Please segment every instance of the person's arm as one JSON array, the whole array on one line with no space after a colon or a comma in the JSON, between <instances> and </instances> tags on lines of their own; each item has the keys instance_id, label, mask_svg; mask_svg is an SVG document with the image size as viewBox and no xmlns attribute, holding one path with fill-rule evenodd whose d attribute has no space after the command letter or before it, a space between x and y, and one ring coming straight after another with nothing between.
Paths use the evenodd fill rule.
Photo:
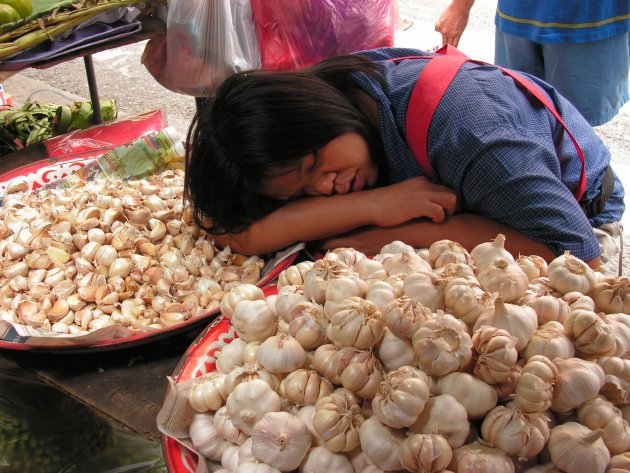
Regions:
<instances>
[{"instance_id":1,"label":"person's arm","mask_svg":"<svg viewBox=\"0 0 630 473\"><path fill-rule=\"evenodd\" d=\"M436 223L425 220L416 220L391 228L384 228L372 227L360 229L354 232L320 241L319 246L323 249L331 249L341 247L351 247L370 255L377 254L383 246L395 240L400 240L416 248L427 248L434 242L443 239L447 239L458 242L470 252L476 245L492 240L500 233L506 236L505 248L516 258L520 255L537 255L549 262L555 258L554 253L545 245L529 238L510 227L478 215L467 213L455 215L440 223ZM599 257L586 262L596 270L600 264Z\"/></svg>"},{"instance_id":2,"label":"person's arm","mask_svg":"<svg viewBox=\"0 0 630 473\"><path fill-rule=\"evenodd\" d=\"M442 35L442 41L443 45L450 44L457 47L460 39L467 25L470 11L474 3L474 0L452 0L450 4L443 11L437 21L434 29Z\"/></svg>"},{"instance_id":3,"label":"person's arm","mask_svg":"<svg viewBox=\"0 0 630 473\"><path fill-rule=\"evenodd\" d=\"M396 226L417 218L426 217L436 222L444 220L445 215L455 213L456 201L454 193L444 186L433 184L424 178L416 178L388 186L345 194L323 197L302 198L288 203L269 215L253 223L245 232L213 236L220 246L230 246L234 251L244 254L262 254L278 250L297 242L318 240L349 232L358 228L371 225L382 227Z\"/></svg>"}]
</instances>

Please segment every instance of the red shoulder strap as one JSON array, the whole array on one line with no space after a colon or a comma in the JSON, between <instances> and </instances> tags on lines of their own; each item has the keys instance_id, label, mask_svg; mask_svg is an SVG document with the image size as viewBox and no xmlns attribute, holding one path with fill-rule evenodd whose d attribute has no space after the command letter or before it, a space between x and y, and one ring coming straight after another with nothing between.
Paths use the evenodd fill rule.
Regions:
<instances>
[{"instance_id":1,"label":"red shoulder strap","mask_svg":"<svg viewBox=\"0 0 630 473\"><path fill-rule=\"evenodd\" d=\"M447 89L464 62L470 61L479 64L489 64L481 61L471 60L461 52L452 46L448 45L436 51L441 56L418 56L412 58L423 58L432 59L425 67L415 85L411 95L407 110L406 129L407 140L411 151L428 177L432 177L432 173L429 163L427 151L427 143L428 129L438 104ZM582 167L580 180L576 194L576 200L580 200L586 188L585 158L582 150L553 105L539 88L522 76L507 69L499 67L502 72L509 76L528 91L550 111L562 126L570 138L580 158ZM397 58L393 60L411 59L412 57L406 58Z\"/></svg>"}]
</instances>

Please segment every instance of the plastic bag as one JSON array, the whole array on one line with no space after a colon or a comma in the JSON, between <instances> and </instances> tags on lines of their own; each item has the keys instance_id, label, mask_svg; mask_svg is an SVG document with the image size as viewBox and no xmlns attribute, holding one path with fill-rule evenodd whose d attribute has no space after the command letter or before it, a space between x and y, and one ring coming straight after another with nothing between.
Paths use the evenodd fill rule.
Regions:
<instances>
[{"instance_id":1,"label":"plastic bag","mask_svg":"<svg viewBox=\"0 0 630 473\"><path fill-rule=\"evenodd\" d=\"M260 68L260 59L249 0L169 0L166 34L149 40L143 53L142 62L148 70L161 85L172 91L199 97L209 97L227 76L239 71Z\"/></svg>"},{"instance_id":2,"label":"plastic bag","mask_svg":"<svg viewBox=\"0 0 630 473\"><path fill-rule=\"evenodd\" d=\"M394 42L394 34L399 22L398 7L396 0L251 0L253 14L263 69L272 70L291 70L310 65L332 56L380 47L392 46Z\"/></svg>"}]
</instances>

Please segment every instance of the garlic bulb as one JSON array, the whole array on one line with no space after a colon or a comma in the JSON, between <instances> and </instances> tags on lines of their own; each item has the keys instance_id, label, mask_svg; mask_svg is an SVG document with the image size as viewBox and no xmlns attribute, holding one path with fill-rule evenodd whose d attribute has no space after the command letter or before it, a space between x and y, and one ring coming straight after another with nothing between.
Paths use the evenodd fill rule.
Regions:
<instances>
[{"instance_id":1,"label":"garlic bulb","mask_svg":"<svg viewBox=\"0 0 630 473\"><path fill-rule=\"evenodd\" d=\"M630 452L625 452L625 453L613 456L610 460L606 473L627 473L630 469Z\"/></svg>"},{"instance_id":2,"label":"garlic bulb","mask_svg":"<svg viewBox=\"0 0 630 473\"><path fill-rule=\"evenodd\" d=\"M224 382L226 377L225 373L215 372L210 372L194 379L193 384L188 393L188 397L189 403L194 410L198 412L215 411L221 407L227 398Z\"/></svg>"},{"instance_id":3,"label":"garlic bulb","mask_svg":"<svg viewBox=\"0 0 630 473\"><path fill-rule=\"evenodd\" d=\"M224 450L230 446L229 442L225 441L220 435L214 424L214 416L206 413L195 413L191 421L189 432L191 441L196 450L208 459L216 461L220 460Z\"/></svg>"},{"instance_id":4,"label":"garlic bulb","mask_svg":"<svg viewBox=\"0 0 630 473\"><path fill-rule=\"evenodd\" d=\"M407 365L414 365L418 362L410 340L397 337L392 331L386 328L384 334L378 347L377 354L383 365L387 370L392 371Z\"/></svg>"},{"instance_id":5,"label":"garlic bulb","mask_svg":"<svg viewBox=\"0 0 630 473\"><path fill-rule=\"evenodd\" d=\"M567 422L552 428L549 440L548 447L552 462L560 469L568 473L604 473L610 459L610 454L601 438L602 430L593 431L587 427L574 422Z\"/></svg>"},{"instance_id":6,"label":"garlic bulb","mask_svg":"<svg viewBox=\"0 0 630 473\"><path fill-rule=\"evenodd\" d=\"M312 366L334 384L341 384L341 375L354 356L362 352L354 347L346 347L338 348L332 344L325 344L317 348L313 355Z\"/></svg>"},{"instance_id":7,"label":"garlic bulb","mask_svg":"<svg viewBox=\"0 0 630 473\"><path fill-rule=\"evenodd\" d=\"M521 255L517 258L516 262L527 275L530 281L537 278L547 276L547 271L548 265L546 261L539 256L535 255L525 256L527 255Z\"/></svg>"},{"instance_id":8,"label":"garlic bulb","mask_svg":"<svg viewBox=\"0 0 630 473\"><path fill-rule=\"evenodd\" d=\"M414 252L409 254L409 252L384 255L379 260L388 275L409 274L420 272L431 272L432 270L430 264Z\"/></svg>"},{"instance_id":9,"label":"garlic bulb","mask_svg":"<svg viewBox=\"0 0 630 473\"><path fill-rule=\"evenodd\" d=\"M402 465L408 472L431 473L442 472L450 464L452 457L452 450L445 438L439 435L419 434L410 434L399 446L399 453Z\"/></svg>"},{"instance_id":10,"label":"garlic bulb","mask_svg":"<svg viewBox=\"0 0 630 473\"><path fill-rule=\"evenodd\" d=\"M286 286L293 285L303 285L305 275L312 267L314 263L310 261L301 261L295 265L291 265L279 274L277 284L279 290Z\"/></svg>"},{"instance_id":11,"label":"garlic bulb","mask_svg":"<svg viewBox=\"0 0 630 473\"><path fill-rule=\"evenodd\" d=\"M428 319L432 317L433 312L418 301L413 300L406 296L402 296L391 301L382 312L386 325L393 334L399 337L404 338L411 339L416 330Z\"/></svg>"},{"instance_id":12,"label":"garlic bulb","mask_svg":"<svg viewBox=\"0 0 630 473\"><path fill-rule=\"evenodd\" d=\"M550 463L539 464L527 469L524 473L562 473L562 471L557 468L552 464L554 463L548 462Z\"/></svg>"},{"instance_id":13,"label":"garlic bulb","mask_svg":"<svg viewBox=\"0 0 630 473\"><path fill-rule=\"evenodd\" d=\"M483 439L491 445L498 448L509 455L515 456L519 458L531 458L541 452L548 440L550 433L547 419L544 413L523 413L512 401L503 406L497 406L485 416L481 428Z\"/></svg>"},{"instance_id":14,"label":"garlic bulb","mask_svg":"<svg viewBox=\"0 0 630 473\"><path fill-rule=\"evenodd\" d=\"M472 357L472 341L464 324L449 314L441 313L436 313L434 318L427 320L414 334L412 340L414 350L418 357L420 369L433 376L442 376L453 371L461 369L469 363Z\"/></svg>"},{"instance_id":15,"label":"garlic bulb","mask_svg":"<svg viewBox=\"0 0 630 473\"><path fill-rule=\"evenodd\" d=\"M329 450L333 452L348 452L360 445L359 429L364 420L361 407L356 397L347 391L336 391L320 399L315 404L315 414L313 418L313 428Z\"/></svg>"},{"instance_id":16,"label":"garlic bulb","mask_svg":"<svg viewBox=\"0 0 630 473\"><path fill-rule=\"evenodd\" d=\"M249 462L240 463L234 472L235 473L282 473L278 469L271 466L265 463Z\"/></svg>"},{"instance_id":17,"label":"garlic bulb","mask_svg":"<svg viewBox=\"0 0 630 473\"><path fill-rule=\"evenodd\" d=\"M380 385L376 394L372 400L372 412L380 422L392 428L400 428L407 427L414 423L422 411L429 396L428 378L420 371L409 366L405 366L387 374L384 381Z\"/></svg>"},{"instance_id":18,"label":"garlic bulb","mask_svg":"<svg viewBox=\"0 0 630 473\"><path fill-rule=\"evenodd\" d=\"M535 311L529 307L506 303L500 298L495 299L494 309L486 311L479 316L472 330L477 331L481 326L486 325L506 330L511 335L517 339L516 348L519 351L525 348L532 336L538 324Z\"/></svg>"},{"instance_id":19,"label":"garlic bulb","mask_svg":"<svg viewBox=\"0 0 630 473\"><path fill-rule=\"evenodd\" d=\"M237 303L232 314L231 321L239 337L247 342L256 341L263 341L276 333L277 321L277 317L272 311L264 300L251 300L243 299Z\"/></svg>"},{"instance_id":20,"label":"garlic bulb","mask_svg":"<svg viewBox=\"0 0 630 473\"><path fill-rule=\"evenodd\" d=\"M493 385L498 397L498 401L504 401L512 398L516 390L516 387L521 375L522 369L521 365L515 364L512 368L510 376L506 381Z\"/></svg>"},{"instance_id":21,"label":"garlic bulb","mask_svg":"<svg viewBox=\"0 0 630 473\"><path fill-rule=\"evenodd\" d=\"M224 382L225 392L229 395L238 384L256 379L260 379L266 382L275 391L278 389L280 382L278 375L263 369L258 363L254 362L252 363L245 363L241 366L235 368L226 375Z\"/></svg>"},{"instance_id":22,"label":"garlic bulb","mask_svg":"<svg viewBox=\"0 0 630 473\"><path fill-rule=\"evenodd\" d=\"M472 258L466 249L460 244L454 241L448 240L439 240L430 245L429 250L429 262L433 268L439 268L451 263L455 263L472 264Z\"/></svg>"},{"instance_id":23,"label":"garlic bulb","mask_svg":"<svg viewBox=\"0 0 630 473\"><path fill-rule=\"evenodd\" d=\"M415 433L430 434L438 434L444 437L452 448L456 448L463 445L470 431L470 425L468 421L468 415L465 407L452 396L447 394L442 394L429 398L415 423L410 426L409 430Z\"/></svg>"},{"instance_id":24,"label":"garlic bulb","mask_svg":"<svg viewBox=\"0 0 630 473\"><path fill-rule=\"evenodd\" d=\"M411 246L399 240L396 240L382 247L379 253L375 258L380 261L388 255L400 253L415 253L415 249Z\"/></svg>"},{"instance_id":25,"label":"garlic bulb","mask_svg":"<svg viewBox=\"0 0 630 473\"><path fill-rule=\"evenodd\" d=\"M385 327L385 323L381 313L374 304L359 297L352 297L343 301L338 305L337 310L333 315L327 328L327 335L330 340L338 346L353 346L359 349L369 349L376 345L381 339Z\"/></svg>"},{"instance_id":26,"label":"garlic bulb","mask_svg":"<svg viewBox=\"0 0 630 473\"><path fill-rule=\"evenodd\" d=\"M404 294L411 299L419 302L433 311L444 309L444 297L443 286L445 282L439 276L430 271L416 272L408 275L403 282Z\"/></svg>"},{"instance_id":27,"label":"garlic bulb","mask_svg":"<svg viewBox=\"0 0 630 473\"><path fill-rule=\"evenodd\" d=\"M479 273L481 271L492 262L500 259L505 260L510 263L515 263L514 257L504 248L506 237L502 234L498 234L496 238L492 241L479 244L471 250L470 254L474 263Z\"/></svg>"},{"instance_id":28,"label":"garlic bulb","mask_svg":"<svg viewBox=\"0 0 630 473\"><path fill-rule=\"evenodd\" d=\"M594 300L598 312L613 313L630 313L630 278L626 277L608 277L597 282L592 289L591 296Z\"/></svg>"},{"instance_id":29,"label":"garlic bulb","mask_svg":"<svg viewBox=\"0 0 630 473\"><path fill-rule=\"evenodd\" d=\"M375 304L378 309L383 312L389 303L397 297L393 287L387 281L378 281L370 284L365 299Z\"/></svg>"},{"instance_id":30,"label":"garlic bulb","mask_svg":"<svg viewBox=\"0 0 630 473\"><path fill-rule=\"evenodd\" d=\"M615 405L620 407L630 404L630 360L617 357L601 357L597 359L597 363L603 370L605 375L604 384L600 391L603 395Z\"/></svg>"},{"instance_id":31,"label":"garlic bulb","mask_svg":"<svg viewBox=\"0 0 630 473\"><path fill-rule=\"evenodd\" d=\"M214 424L220 436L224 439L232 444L241 445L248 437L246 434L234 426L227 413L227 408L223 406L214 413Z\"/></svg>"},{"instance_id":32,"label":"garlic bulb","mask_svg":"<svg viewBox=\"0 0 630 473\"><path fill-rule=\"evenodd\" d=\"M329 280L326 287L325 296L324 311L329 320L333 316L341 302L354 297L362 299L367 294L367 283L357 276L353 275L348 275Z\"/></svg>"},{"instance_id":33,"label":"garlic bulb","mask_svg":"<svg viewBox=\"0 0 630 473\"><path fill-rule=\"evenodd\" d=\"M441 279L447 282L447 283L456 278L464 279L473 283L478 283L473 266L461 263L450 263L442 267L434 269L434 273Z\"/></svg>"},{"instance_id":34,"label":"garlic bulb","mask_svg":"<svg viewBox=\"0 0 630 473\"><path fill-rule=\"evenodd\" d=\"M474 325L479 315L485 311L492 307L493 301L491 293L487 291L479 284L468 279L460 278L454 278L449 281L446 286L444 292L445 310L469 325Z\"/></svg>"},{"instance_id":35,"label":"garlic bulb","mask_svg":"<svg viewBox=\"0 0 630 473\"><path fill-rule=\"evenodd\" d=\"M615 334L609 324L595 312L584 310L574 310L570 315L565 324L565 333L572 338L576 349L583 355L596 357L614 353L616 343Z\"/></svg>"},{"instance_id":36,"label":"garlic bulb","mask_svg":"<svg viewBox=\"0 0 630 473\"><path fill-rule=\"evenodd\" d=\"M291 411L298 417L306 424L308 428L311 435L312 446L323 446L323 442L313 427L313 420L316 410L314 405L306 405Z\"/></svg>"},{"instance_id":37,"label":"garlic bulb","mask_svg":"<svg viewBox=\"0 0 630 473\"><path fill-rule=\"evenodd\" d=\"M235 338L230 343L223 347L215 353L215 363L217 371L224 373L228 373L237 366L242 366L243 363L242 354L247 342L239 338Z\"/></svg>"},{"instance_id":38,"label":"garlic bulb","mask_svg":"<svg viewBox=\"0 0 630 473\"><path fill-rule=\"evenodd\" d=\"M321 377L315 370L299 369L290 373L281 381L279 389L279 394L285 397L294 404L299 406L308 405L313 405L320 398L331 394L333 390L333 385L325 378Z\"/></svg>"},{"instance_id":39,"label":"garlic bulb","mask_svg":"<svg viewBox=\"0 0 630 473\"><path fill-rule=\"evenodd\" d=\"M569 304L571 312L572 311L580 309L586 310L595 311L595 303L593 299L588 296L577 291L573 291L563 295L561 298Z\"/></svg>"},{"instance_id":40,"label":"garlic bulb","mask_svg":"<svg viewBox=\"0 0 630 473\"><path fill-rule=\"evenodd\" d=\"M320 304L325 303L326 290L329 280L345 276L355 275L354 273L346 264L341 261L334 261L327 259L320 259L314 263L312 267L305 275L303 287L306 298Z\"/></svg>"},{"instance_id":41,"label":"garlic bulb","mask_svg":"<svg viewBox=\"0 0 630 473\"><path fill-rule=\"evenodd\" d=\"M358 352L348 363L341 373L341 383L345 388L362 397L367 399L371 399L375 396L380 384L383 379L383 368L381 363L375 355L370 351Z\"/></svg>"},{"instance_id":42,"label":"garlic bulb","mask_svg":"<svg viewBox=\"0 0 630 473\"><path fill-rule=\"evenodd\" d=\"M512 368L516 363L518 358L518 353L515 348L516 340L505 330L494 327L482 326L474 332L472 337L473 349L475 363L473 369L473 373L488 384L497 384L505 381L511 376Z\"/></svg>"},{"instance_id":43,"label":"garlic bulb","mask_svg":"<svg viewBox=\"0 0 630 473\"><path fill-rule=\"evenodd\" d=\"M269 337L260 344L256 353L256 359L259 364L268 371L272 373L288 373L304 366L306 359L306 353L298 341L289 335L285 334L278 334Z\"/></svg>"},{"instance_id":44,"label":"garlic bulb","mask_svg":"<svg viewBox=\"0 0 630 473\"><path fill-rule=\"evenodd\" d=\"M294 316L292 312L296 306L302 302L307 302L307 297L304 295L303 286L289 285L287 286L283 286L278 292L275 302L275 309L279 317L284 320L290 323Z\"/></svg>"},{"instance_id":45,"label":"garlic bulb","mask_svg":"<svg viewBox=\"0 0 630 473\"><path fill-rule=\"evenodd\" d=\"M279 411L281 406L280 396L264 381L258 379L247 381L237 385L229 395L226 401L226 410L233 424L250 436L254 425L267 413Z\"/></svg>"},{"instance_id":46,"label":"garlic bulb","mask_svg":"<svg viewBox=\"0 0 630 473\"><path fill-rule=\"evenodd\" d=\"M524 413L541 412L546 411L551 405L554 393L554 389L559 373L554 363L544 356L539 355L535 355L528 360L522 370L515 389L514 402Z\"/></svg>"},{"instance_id":47,"label":"garlic bulb","mask_svg":"<svg viewBox=\"0 0 630 473\"><path fill-rule=\"evenodd\" d=\"M549 359L560 358L573 358L575 350L574 345L570 338L564 332L564 328L562 324L556 321L550 321L541 325L535 330L533 335L522 354L524 359L528 360L535 355L542 355Z\"/></svg>"},{"instance_id":48,"label":"garlic bulb","mask_svg":"<svg viewBox=\"0 0 630 473\"><path fill-rule=\"evenodd\" d=\"M364 258L356 263L355 262L354 269L362 280L363 280L369 285L374 282L386 280L387 274L381 263L373 259Z\"/></svg>"},{"instance_id":49,"label":"garlic bulb","mask_svg":"<svg viewBox=\"0 0 630 473\"><path fill-rule=\"evenodd\" d=\"M224 316L228 318L231 318L237 303L242 300L264 300L264 294L262 289L252 284L242 284L237 286L228 292L221 300L221 311Z\"/></svg>"},{"instance_id":50,"label":"garlic bulb","mask_svg":"<svg viewBox=\"0 0 630 473\"><path fill-rule=\"evenodd\" d=\"M398 450L399 446L405 438L403 433L397 430L391 428L383 424L375 417L370 417L362 423L359 430L360 442L361 448L371 461L384 470L388 471L399 470L402 466Z\"/></svg>"},{"instance_id":51,"label":"garlic bulb","mask_svg":"<svg viewBox=\"0 0 630 473\"><path fill-rule=\"evenodd\" d=\"M459 372L454 372L441 377L437 381L437 392L442 395L446 394L454 397L466 410L468 417L472 419L481 418L497 405L497 395L494 389L483 381L467 373Z\"/></svg>"},{"instance_id":52,"label":"garlic bulb","mask_svg":"<svg viewBox=\"0 0 630 473\"><path fill-rule=\"evenodd\" d=\"M581 424L593 430L601 429L602 433L602 439L611 454L619 454L630 450L630 428L627 421L623 418L620 411L610 402L600 395L587 401L580 406L577 411L579 420Z\"/></svg>"},{"instance_id":53,"label":"garlic bulb","mask_svg":"<svg viewBox=\"0 0 630 473\"><path fill-rule=\"evenodd\" d=\"M615 339L615 347L612 356L624 356L630 349L630 315L623 313L603 314L599 314L602 318L612 329Z\"/></svg>"},{"instance_id":54,"label":"garlic bulb","mask_svg":"<svg viewBox=\"0 0 630 473\"><path fill-rule=\"evenodd\" d=\"M252 444L252 452L256 459L282 471L291 471L299 466L311 445L311 436L305 423L297 417L286 412L268 412L255 424L251 432Z\"/></svg>"},{"instance_id":55,"label":"garlic bulb","mask_svg":"<svg viewBox=\"0 0 630 473\"><path fill-rule=\"evenodd\" d=\"M526 305L534 309L536 312L538 319L538 324L541 325L550 321L557 321L564 324L572 310L568 303L562 299L549 295L544 295L529 299L526 303Z\"/></svg>"},{"instance_id":56,"label":"garlic bulb","mask_svg":"<svg viewBox=\"0 0 630 473\"><path fill-rule=\"evenodd\" d=\"M453 459L450 466L456 469L457 473L515 473L515 466L513 460L505 453L499 449L487 446L477 441L461 446L453 451Z\"/></svg>"},{"instance_id":57,"label":"garlic bulb","mask_svg":"<svg viewBox=\"0 0 630 473\"><path fill-rule=\"evenodd\" d=\"M507 302L514 302L524 296L529 285L529 280L527 276L519 266L506 260L500 259L492 262L485 266L477 275L479 282L485 289L491 293L497 293L500 298Z\"/></svg>"},{"instance_id":58,"label":"garlic bulb","mask_svg":"<svg viewBox=\"0 0 630 473\"><path fill-rule=\"evenodd\" d=\"M313 349L327 342L326 329L328 325L328 321L324 313L323 307L318 304L304 301L298 303L291 312L291 320L288 327L288 333L298 341L305 350Z\"/></svg>"},{"instance_id":59,"label":"garlic bulb","mask_svg":"<svg viewBox=\"0 0 630 473\"><path fill-rule=\"evenodd\" d=\"M346 455L334 453L322 446L317 446L308 451L300 466L300 472L317 473L326 473L330 472L341 473L355 473L354 469L350 461Z\"/></svg>"},{"instance_id":60,"label":"garlic bulb","mask_svg":"<svg viewBox=\"0 0 630 473\"><path fill-rule=\"evenodd\" d=\"M552 360L558 371L558 376L555 387L551 409L556 412L563 413L568 412L582 404L584 402L593 398L597 395L604 384L604 371L600 366L593 362L577 358L561 359L557 358Z\"/></svg>"},{"instance_id":61,"label":"garlic bulb","mask_svg":"<svg viewBox=\"0 0 630 473\"><path fill-rule=\"evenodd\" d=\"M583 261L565 252L564 255L556 257L548 266L548 276L551 286L563 294L574 291L580 292L587 295L595 285L595 278L594 271Z\"/></svg>"}]
</instances>

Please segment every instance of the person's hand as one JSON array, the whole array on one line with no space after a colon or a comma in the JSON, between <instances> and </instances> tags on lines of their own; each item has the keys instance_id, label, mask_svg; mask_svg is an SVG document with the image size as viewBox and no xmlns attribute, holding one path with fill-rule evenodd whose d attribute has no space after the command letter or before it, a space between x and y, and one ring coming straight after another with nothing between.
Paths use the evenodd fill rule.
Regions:
<instances>
[{"instance_id":1,"label":"person's hand","mask_svg":"<svg viewBox=\"0 0 630 473\"><path fill-rule=\"evenodd\" d=\"M467 25L469 17L469 13L473 3L474 2L453 0L453 2L443 11L435 25L435 31L441 33L443 45L449 44L453 46L457 47L461 37Z\"/></svg>"},{"instance_id":2,"label":"person's hand","mask_svg":"<svg viewBox=\"0 0 630 473\"><path fill-rule=\"evenodd\" d=\"M366 191L371 213L372 224L381 227L389 227L399 225L414 219L426 217L437 223L441 222L449 215L455 213L456 207L456 197L454 191L445 186L432 183L424 177L418 177L394 184Z\"/></svg>"}]
</instances>

